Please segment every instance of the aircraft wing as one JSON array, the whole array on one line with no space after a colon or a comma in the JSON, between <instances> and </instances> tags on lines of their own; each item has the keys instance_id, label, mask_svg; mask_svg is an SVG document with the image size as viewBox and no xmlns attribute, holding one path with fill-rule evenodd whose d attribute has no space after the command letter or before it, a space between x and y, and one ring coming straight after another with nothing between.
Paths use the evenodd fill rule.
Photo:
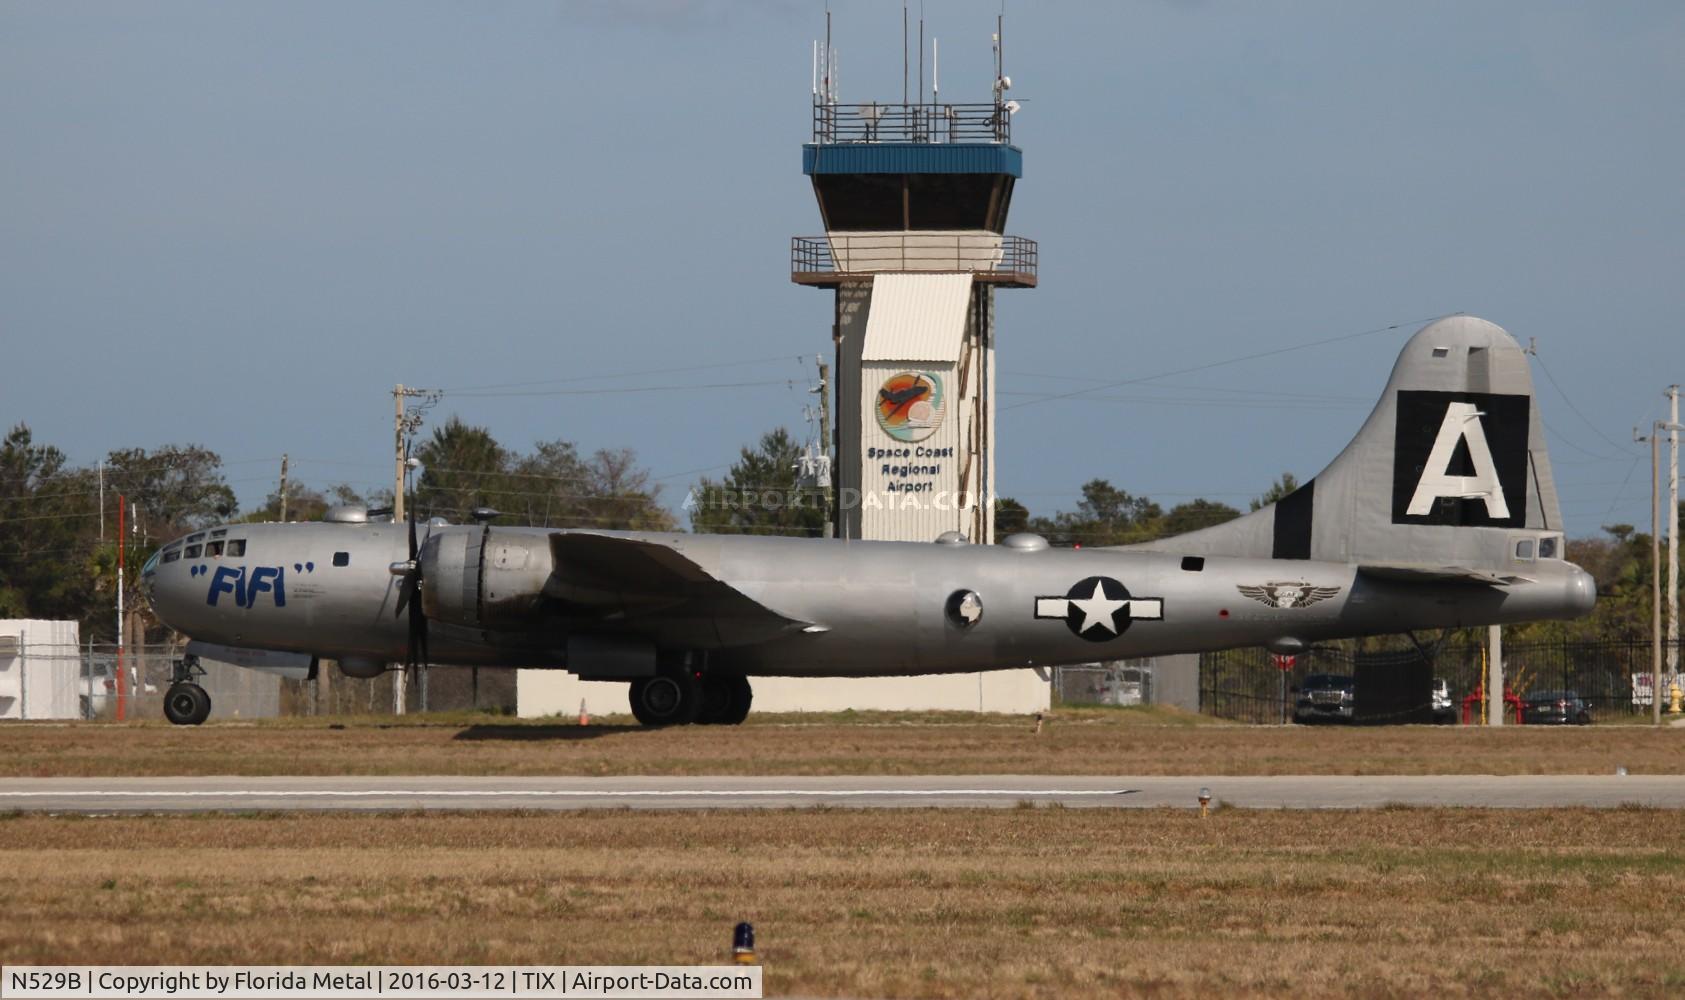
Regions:
<instances>
[{"instance_id":1,"label":"aircraft wing","mask_svg":"<svg viewBox=\"0 0 1685 1000\"><path fill-rule=\"evenodd\" d=\"M1489 571L1460 566L1440 566L1420 564L1390 563L1371 563L1358 566L1359 573L1377 578L1407 582L1430 583L1458 582L1477 583L1495 586L1506 586L1519 583L1534 582L1531 578L1510 574L1496 574Z\"/></svg>"},{"instance_id":2,"label":"aircraft wing","mask_svg":"<svg viewBox=\"0 0 1685 1000\"><path fill-rule=\"evenodd\" d=\"M810 623L789 618L746 596L670 546L647 540L582 532L564 532L549 536L554 568L545 586L546 595L594 614L602 620L665 642L715 646L745 645L765 641L789 631L806 628Z\"/></svg>"}]
</instances>

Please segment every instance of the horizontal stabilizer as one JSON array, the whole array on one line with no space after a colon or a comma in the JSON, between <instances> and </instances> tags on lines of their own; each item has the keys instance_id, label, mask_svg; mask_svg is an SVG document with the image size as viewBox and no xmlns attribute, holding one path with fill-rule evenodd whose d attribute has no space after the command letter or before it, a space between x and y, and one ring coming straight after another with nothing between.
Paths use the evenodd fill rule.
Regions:
<instances>
[{"instance_id":1,"label":"horizontal stabilizer","mask_svg":"<svg viewBox=\"0 0 1685 1000\"><path fill-rule=\"evenodd\" d=\"M786 617L734 589L670 546L644 539L584 532L563 532L549 536L554 566L544 590L547 596L596 613L606 624L623 625L660 643L701 648L749 644L768 640L782 633L807 627L810 623Z\"/></svg>"},{"instance_id":2,"label":"horizontal stabilizer","mask_svg":"<svg viewBox=\"0 0 1685 1000\"><path fill-rule=\"evenodd\" d=\"M1377 578L1397 581L1426 583L1465 582L1504 586L1520 583L1536 582L1530 578L1514 575L1500 574L1464 566L1435 566L1412 564L1370 564L1360 564L1359 570L1361 574Z\"/></svg>"}]
</instances>

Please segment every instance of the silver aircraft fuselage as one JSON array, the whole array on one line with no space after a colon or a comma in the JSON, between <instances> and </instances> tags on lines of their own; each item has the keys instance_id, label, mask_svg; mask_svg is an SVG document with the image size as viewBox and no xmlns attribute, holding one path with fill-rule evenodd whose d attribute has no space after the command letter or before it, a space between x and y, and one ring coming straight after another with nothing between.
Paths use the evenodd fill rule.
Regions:
<instances>
[{"instance_id":1,"label":"silver aircraft fuselage","mask_svg":"<svg viewBox=\"0 0 1685 1000\"><path fill-rule=\"evenodd\" d=\"M708 650L715 663L749 675L882 676L1043 666L1258 645L1289 652L1334 637L1578 616L1591 608L1595 595L1590 575L1561 559L1538 560L1527 580L1496 587L1474 582L1409 582L1370 577L1351 564L1295 560L1182 556L1146 551L903 543L620 532L587 533L669 547L748 598L798 622L774 635L740 643L724 633L684 644ZM403 524L228 524L221 540L245 542L241 557L181 558L148 566L143 583L160 619L197 639L246 648L402 661L407 625L398 611L400 581L388 567L408 558ZM637 620L571 613L565 602L551 602L519 627L482 627L433 621L429 658L438 663L566 668L569 636L637 631ZM546 529L435 525L424 529L431 539L485 531L486 545L539 549L555 532ZM973 607L958 613L951 605L969 592Z\"/></svg>"}]
</instances>

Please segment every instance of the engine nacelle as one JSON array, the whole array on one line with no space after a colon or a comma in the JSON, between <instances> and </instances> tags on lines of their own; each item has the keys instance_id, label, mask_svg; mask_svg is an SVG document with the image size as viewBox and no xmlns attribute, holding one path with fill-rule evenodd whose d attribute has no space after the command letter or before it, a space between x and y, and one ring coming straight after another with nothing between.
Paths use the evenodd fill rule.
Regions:
<instances>
[{"instance_id":1,"label":"engine nacelle","mask_svg":"<svg viewBox=\"0 0 1685 1000\"><path fill-rule=\"evenodd\" d=\"M543 588L551 573L552 558L547 536L477 528L438 531L425 542L418 557L422 575L421 597L423 610L430 619L470 627L497 627L521 625L530 620L542 596Z\"/></svg>"},{"instance_id":2,"label":"engine nacelle","mask_svg":"<svg viewBox=\"0 0 1685 1000\"><path fill-rule=\"evenodd\" d=\"M384 660L361 656L343 656L337 661L340 672L347 677L358 679L371 679L379 676L387 670L388 665Z\"/></svg>"}]
</instances>

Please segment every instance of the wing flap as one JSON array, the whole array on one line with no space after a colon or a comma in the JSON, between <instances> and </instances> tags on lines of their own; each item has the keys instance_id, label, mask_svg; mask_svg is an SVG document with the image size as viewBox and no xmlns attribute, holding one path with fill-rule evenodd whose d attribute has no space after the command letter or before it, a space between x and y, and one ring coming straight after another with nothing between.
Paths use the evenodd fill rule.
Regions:
<instances>
[{"instance_id":1,"label":"wing flap","mask_svg":"<svg viewBox=\"0 0 1685 1000\"><path fill-rule=\"evenodd\" d=\"M1462 566L1441 566L1421 564L1386 563L1361 564L1358 569L1359 573L1373 577L1395 581L1425 583L1440 582L1458 582L1477 583L1495 586L1507 586L1519 583L1535 582L1532 578L1511 574L1503 574Z\"/></svg>"},{"instance_id":2,"label":"wing flap","mask_svg":"<svg viewBox=\"0 0 1685 1000\"><path fill-rule=\"evenodd\" d=\"M545 594L594 615L608 624L618 624L668 643L706 646L741 645L764 641L789 631L805 629L813 623L792 619L741 593L670 546L648 540L582 532L564 532L549 536L554 568L545 586Z\"/></svg>"}]
</instances>

